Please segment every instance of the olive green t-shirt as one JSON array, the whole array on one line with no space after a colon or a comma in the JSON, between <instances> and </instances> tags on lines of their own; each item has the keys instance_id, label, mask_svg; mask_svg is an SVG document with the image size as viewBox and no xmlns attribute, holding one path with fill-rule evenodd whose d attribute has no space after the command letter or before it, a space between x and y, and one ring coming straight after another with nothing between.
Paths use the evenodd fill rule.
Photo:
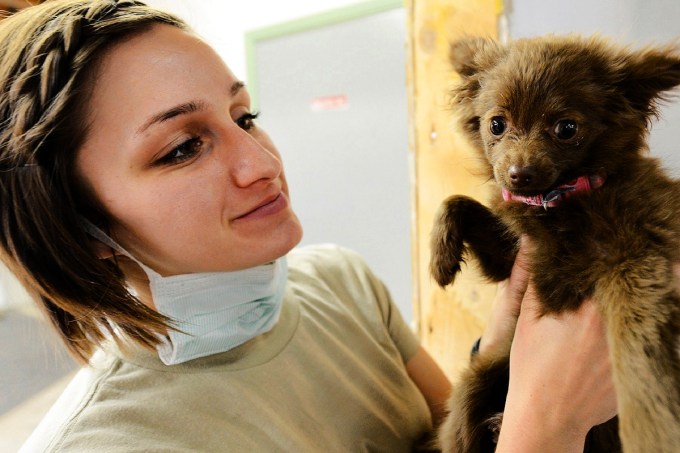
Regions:
<instances>
[{"instance_id":1,"label":"olive green t-shirt","mask_svg":"<svg viewBox=\"0 0 680 453\"><path fill-rule=\"evenodd\" d=\"M81 371L23 448L22 452L161 452L314 453L411 452L413 445L431 429L430 414L424 399L407 375L404 364L418 349L419 343L393 304L387 291L358 255L333 245L301 248L289 254L289 280L279 323L270 331L230 351L176 365L165 366L153 351L138 349L124 354L118 351L99 352L90 365Z\"/></svg>"}]
</instances>

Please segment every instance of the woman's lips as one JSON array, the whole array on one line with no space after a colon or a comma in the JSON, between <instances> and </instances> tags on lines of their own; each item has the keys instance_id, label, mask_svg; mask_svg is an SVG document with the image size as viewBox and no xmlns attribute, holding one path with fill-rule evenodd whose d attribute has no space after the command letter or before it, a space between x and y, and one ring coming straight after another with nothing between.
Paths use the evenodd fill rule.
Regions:
<instances>
[{"instance_id":1,"label":"woman's lips","mask_svg":"<svg viewBox=\"0 0 680 453\"><path fill-rule=\"evenodd\" d=\"M285 209L288 205L285 195L282 192L266 200L253 209L238 217L234 220L241 220L263 218L277 213Z\"/></svg>"}]
</instances>

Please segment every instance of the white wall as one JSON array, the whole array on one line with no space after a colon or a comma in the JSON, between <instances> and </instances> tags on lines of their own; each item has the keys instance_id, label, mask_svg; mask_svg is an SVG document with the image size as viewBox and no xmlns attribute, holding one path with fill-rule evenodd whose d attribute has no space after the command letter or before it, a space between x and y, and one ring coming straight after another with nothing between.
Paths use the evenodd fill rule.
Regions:
<instances>
[{"instance_id":1,"label":"white wall","mask_svg":"<svg viewBox=\"0 0 680 453\"><path fill-rule=\"evenodd\" d=\"M146 0L149 5L174 13L188 22L190 26L213 46L238 78L246 80L245 32L271 25L363 2L366 0L200 0Z\"/></svg>"}]
</instances>

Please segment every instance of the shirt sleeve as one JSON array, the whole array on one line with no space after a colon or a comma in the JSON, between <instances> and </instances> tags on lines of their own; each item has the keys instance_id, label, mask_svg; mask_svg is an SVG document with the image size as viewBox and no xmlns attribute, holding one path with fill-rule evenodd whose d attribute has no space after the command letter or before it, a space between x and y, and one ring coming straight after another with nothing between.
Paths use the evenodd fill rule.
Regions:
<instances>
[{"instance_id":1,"label":"shirt sleeve","mask_svg":"<svg viewBox=\"0 0 680 453\"><path fill-rule=\"evenodd\" d=\"M404 362L408 362L416 353L420 346L420 341L414 332L405 321L399 309L392 299L388 289L385 286L377 277L371 274L374 282L374 286L378 302L382 317L390 336L400 353Z\"/></svg>"},{"instance_id":2,"label":"shirt sleeve","mask_svg":"<svg viewBox=\"0 0 680 453\"><path fill-rule=\"evenodd\" d=\"M347 257L358 272L363 274L365 281L376 301L377 307L380 313L381 319L392 341L396 346L405 364L413 357L420 347L420 341L413 330L405 321L399 309L393 300L389 291L382 281L376 276L362 257L354 252L346 250L343 250Z\"/></svg>"}]
</instances>

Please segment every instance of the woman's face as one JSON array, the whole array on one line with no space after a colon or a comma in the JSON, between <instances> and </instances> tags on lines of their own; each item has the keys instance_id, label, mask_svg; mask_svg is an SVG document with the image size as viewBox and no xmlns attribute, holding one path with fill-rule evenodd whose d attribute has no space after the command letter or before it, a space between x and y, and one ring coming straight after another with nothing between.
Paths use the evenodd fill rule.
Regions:
<instances>
[{"instance_id":1,"label":"woman's face","mask_svg":"<svg viewBox=\"0 0 680 453\"><path fill-rule=\"evenodd\" d=\"M265 132L254 125L248 92L210 47L194 35L168 25L156 25L148 31L116 46L106 55L95 83L89 106L89 133L76 161L77 170L113 220L110 235L140 261L164 275L198 272L238 270L271 261L287 253L302 238L301 226L289 203L288 190L279 153Z\"/></svg>"}]
</instances>

